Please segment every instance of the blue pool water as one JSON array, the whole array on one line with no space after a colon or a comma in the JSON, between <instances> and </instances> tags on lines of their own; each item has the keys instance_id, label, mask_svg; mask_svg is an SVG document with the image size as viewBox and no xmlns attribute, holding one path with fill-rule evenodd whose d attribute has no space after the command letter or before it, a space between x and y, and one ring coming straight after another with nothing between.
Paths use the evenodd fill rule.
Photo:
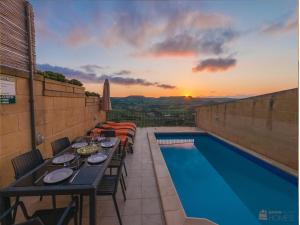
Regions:
<instances>
[{"instance_id":1,"label":"blue pool water","mask_svg":"<svg viewBox=\"0 0 300 225\"><path fill-rule=\"evenodd\" d=\"M180 199L186 213L188 217L194 217L207 218L216 223L222 225L294 225L298 224L298 188L297 179L269 165L210 135L197 133L192 134L186 133L180 134L156 134L156 139L194 139L194 144L190 143L169 145L161 145L160 147Z\"/></svg>"}]
</instances>

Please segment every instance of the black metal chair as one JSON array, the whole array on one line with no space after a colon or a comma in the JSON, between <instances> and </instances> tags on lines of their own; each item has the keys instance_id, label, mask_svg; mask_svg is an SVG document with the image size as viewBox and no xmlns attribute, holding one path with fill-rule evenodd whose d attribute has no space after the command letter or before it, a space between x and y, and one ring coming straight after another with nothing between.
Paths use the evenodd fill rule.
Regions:
<instances>
[{"instance_id":1,"label":"black metal chair","mask_svg":"<svg viewBox=\"0 0 300 225\"><path fill-rule=\"evenodd\" d=\"M22 223L17 224L20 225L68 225L72 218L74 219L74 224L77 225L78 223L78 198L74 197L67 207L63 208L49 209L38 210L34 212L32 216L29 216L26 209L24 204L22 201L18 201L11 207L0 216L0 222L2 223L7 217L13 213L14 214L15 214L18 207L20 206L24 216L25 217L27 221ZM15 217L13 217L13 219L12 223L15 224Z\"/></svg>"},{"instance_id":2,"label":"black metal chair","mask_svg":"<svg viewBox=\"0 0 300 225\"><path fill-rule=\"evenodd\" d=\"M122 146L120 142L120 145L119 150L114 154L110 163L108 166L108 167L110 170L110 174L112 174L112 169L117 168L115 169L120 169L124 168L124 170L127 177L128 175L125 161L126 153L126 149L128 142L128 138L126 138L125 142ZM126 191L126 185L125 181L122 170L121 173L121 180L123 183L125 189Z\"/></svg>"},{"instance_id":3,"label":"black metal chair","mask_svg":"<svg viewBox=\"0 0 300 225\"><path fill-rule=\"evenodd\" d=\"M106 130L102 130L100 134L100 136L104 137L108 137L106 138L111 137L116 137L116 133L114 129L108 129Z\"/></svg>"},{"instance_id":4,"label":"black metal chair","mask_svg":"<svg viewBox=\"0 0 300 225\"><path fill-rule=\"evenodd\" d=\"M11 160L14 170L15 174L15 178L16 180L34 169L40 165L44 163L44 160L41 153L37 148L36 150L32 150L22 154L16 157ZM55 196L52 196L52 203L54 208L56 207L56 203ZM43 196L40 196L40 200L42 200ZM19 201L19 197L17 197L16 201Z\"/></svg>"},{"instance_id":5,"label":"black metal chair","mask_svg":"<svg viewBox=\"0 0 300 225\"><path fill-rule=\"evenodd\" d=\"M108 167L109 169L110 167L110 173L113 173L111 172L113 168L119 168L123 166L125 171L126 176L128 175L126 166L125 162L126 150L127 145L128 141L128 138L126 138L123 148L119 148L119 152L115 153ZM115 130L111 129L107 130L102 130L100 136L107 137L116 137L116 135ZM122 174L122 179L124 184L125 190L126 188L125 182L123 176ZM125 155L123 155L124 153Z\"/></svg>"},{"instance_id":6,"label":"black metal chair","mask_svg":"<svg viewBox=\"0 0 300 225\"><path fill-rule=\"evenodd\" d=\"M111 195L113 200L114 204L117 214L119 222L120 225L122 225L122 221L116 198L116 194L118 189L118 184L120 181L122 193L124 198L124 201L126 201L126 198L125 189L122 183L121 178L122 171L120 167L116 175L105 175L100 183L98 187L97 194L97 195L102 196L104 196Z\"/></svg>"},{"instance_id":7,"label":"black metal chair","mask_svg":"<svg viewBox=\"0 0 300 225\"><path fill-rule=\"evenodd\" d=\"M39 150L38 149L36 150L29 151L18 156L12 159L12 164L14 169L15 175L15 179L18 179L35 168L40 165L44 162L44 160Z\"/></svg>"},{"instance_id":8,"label":"black metal chair","mask_svg":"<svg viewBox=\"0 0 300 225\"><path fill-rule=\"evenodd\" d=\"M70 141L68 137L64 137L59 139L58 139L51 143L53 156L57 155L59 153L71 145Z\"/></svg>"},{"instance_id":9,"label":"black metal chair","mask_svg":"<svg viewBox=\"0 0 300 225\"><path fill-rule=\"evenodd\" d=\"M118 169L116 175L104 175L98 187L97 194L98 195L111 195L113 199L117 214L120 225L122 225L122 222L116 199L116 195L118 188L118 183L120 182L122 192L124 199L125 202L126 200L126 195L125 193L126 187L124 179L122 172L122 167L122 163L117 167L113 167ZM79 211L80 209L79 216L79 224L82 225L83 195L80 195L80 199L79 204L80 202ZM125 157L126 154L120 154L120 159L119 157L120 162L125 162L124 161ZM123 150L118 150L118 152L126 152L122 149ZM120 147L118 148L121 148L121 144Z\"/></svg>"}]
</instances>

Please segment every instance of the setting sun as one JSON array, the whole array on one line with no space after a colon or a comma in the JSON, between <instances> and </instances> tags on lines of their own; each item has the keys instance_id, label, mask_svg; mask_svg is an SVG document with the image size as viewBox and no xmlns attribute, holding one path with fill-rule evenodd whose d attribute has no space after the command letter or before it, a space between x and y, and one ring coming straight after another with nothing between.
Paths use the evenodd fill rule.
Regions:
<instances>
[{"instance_id":1,"label":"setting sun","mask_svg":"<svg viewBox=\"0 0 300 225\"><path fill-rule=\"evenodd\" d=\"M183 96L186 97L191 97L192 96L191 92L186 92L188 91L184 92Z\"/></svg>"}]
</instances>

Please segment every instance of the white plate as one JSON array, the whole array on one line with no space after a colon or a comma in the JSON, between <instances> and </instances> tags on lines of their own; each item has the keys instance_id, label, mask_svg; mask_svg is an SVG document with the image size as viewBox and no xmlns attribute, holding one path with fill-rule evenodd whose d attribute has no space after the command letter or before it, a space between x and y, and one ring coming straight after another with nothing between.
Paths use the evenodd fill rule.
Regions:
<instances>
[{"instance_id":1,"label":"white plate","mask_svg":"<svg viewBox=\"0 0 300 225\"><path fill-rule=\"evenodd\" d=\"M100 142L106 139L105 137L96 137L96 139L99 143Z\"/></svg>"},{"instance_id":2,"label":"white plate","mask_svg":"<svg viewBox=\"0 0 300 225\"><path fill-rule=\"evenodd\" d=\"M102 153L99 153L92 155L89 157L88 157L87 161L90 163L100 163L106 160L107 159L107 155L106 155Z\"/></svg>"},{"instance_id":3,"label":"white plate","mask_svg":"<svg viewBox=\"0 0 300 225\"><path fill-rule=\"evenodd\" d=\"M44 182L50 184L56 183L64 180L68 178L73 174L73 170L69 168L62 168L53 171L45 176L43 179Z\"/></svg>"},{"instance_id":4,"label":"white plate","mask_svg":"<svg viewBox=\"0 0 300 225\"><path fill-rule=\"evenodd\" d=\"M80 148L87 146L89 144L86 142L80 142L72 144L72 148L77 148L75 149Z\"/></svg>"},{"instance_id":5,"label":"white plate","mask_svg":"<svg viewBox=\"0 0 300 225\"><path fill-rule=\"evenodd\" d=\"M108 148L112 147L116 144L115 143L114 141L105 141L101 142L101 147Z\"/></svg>"},{"instance_id":6,"label":"white plate","mask_svg":"<svg viewBox=\"0 0 300 225\"><path fill-rule=\"evenodd\" d=\"M61 155L57 157L53 158L52 163L55 164L61 164L72 161L75 157L75 155L73 154L67 153L62 155Z\"/></svg>"}]
</instances>

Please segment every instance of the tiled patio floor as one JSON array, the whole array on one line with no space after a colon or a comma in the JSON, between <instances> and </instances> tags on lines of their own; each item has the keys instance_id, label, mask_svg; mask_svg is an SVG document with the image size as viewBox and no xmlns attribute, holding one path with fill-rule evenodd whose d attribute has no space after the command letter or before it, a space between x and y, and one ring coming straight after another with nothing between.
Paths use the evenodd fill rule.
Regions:
<instances>
[{"instance_id":1,"label":"tiled patio floor","mask_svg":"<svg viewBox=\"0 0 300 225\"><path fill-rule=\"evenodd\" d=\"M127 199L124 203L121 190L118 191L117 197L120 211L122 215L123 225L165 225L162 213L160 201L156 182L153 167L152 160L147 137L147 130L142 128L138 128L135 141L134 150L134 154L128 154L126 158L126 163L128 172L128 176L126 177L127 191L126 190ZM97 205L98 209L97 220L97 225L119 225L112 199L110 196L99 197L97 199ZM49 197L40 202L37 198L22 198L25 200L27 208L31 211L41 208L47 208L51 207L51 202ZM88 202L86 197L84 204L84 213L83 224L88 225ZM71 197L60 196L57 200L57 206L66 205L70 198Z\"/></svg>"}]
</instances>

